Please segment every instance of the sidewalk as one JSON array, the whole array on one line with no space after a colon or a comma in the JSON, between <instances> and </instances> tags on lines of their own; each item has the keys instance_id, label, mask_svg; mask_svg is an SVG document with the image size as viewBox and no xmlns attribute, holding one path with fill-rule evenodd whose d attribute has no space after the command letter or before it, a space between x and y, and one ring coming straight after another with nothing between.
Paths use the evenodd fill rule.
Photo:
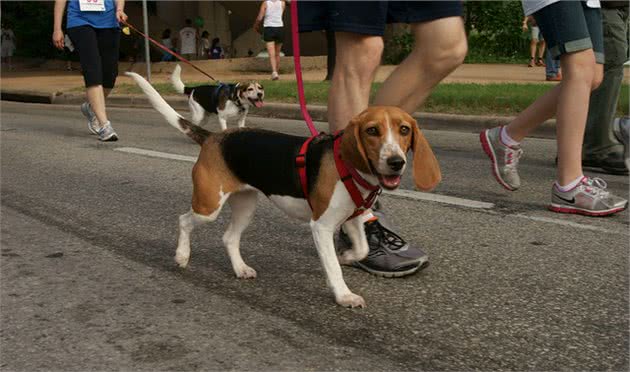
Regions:
<instances>
[{"instance_id":1,"label":"sidewalk","mask_svg":"<svg viewBox=\"0 0 630 372\"><path fill-rule=\"evenodd\" d=\"M3 71L0 80L0 88L3 100L14 100L26 102L66 104L77 104L84 100L82 76L79 71L66 71L62 61L45 62L45 68L10 71ZM464 64L443 81L450 84L454 82L483 84L494 83L541 83L545 81L544 67L529 68L525 65L491 64ZM243 59L239 60L199 61L194 63L220 81L255 80L269 80L269 74L264 69L266 61L259 59ZM480 116L415 113L426 129L451 130L477 132L483 129L508 123L512 117L494 116ZM302 116L296 104L266 103L264 108L252 110L252 115L301 120ZM322 81L326 74L322 57L303 57L305 68L303 73L305 81ZM108 105L123 107L150 107L148 101L142 96L116 94L115 88L108 100ZM176 63L153 63L152 68L152 82L167 82ZM185 81L204 81L208 78L188 66L182 64L183 69L182 76ZM327 121L327 107L309 105L309 110L315 120ZM544 137L553 137L555 133L555 121L549 120L535 134ZM122 73L130 68L130 63L121 63L119 67L120 73L116 84L133 84L132 80ZM381 66L377 72L376 81L383 82L397 66ZM182 97L173 96L166 99L178 110L187 110L186 100ZM289 81L295 80L290 59L285 57L283 61L289 70L281 73L281 79ZM133 66L133 71L144 75L146 68L144 64L139 63ZM630 71L626 67L624 81L630 82Z\"/></svg>"}]
</instances>

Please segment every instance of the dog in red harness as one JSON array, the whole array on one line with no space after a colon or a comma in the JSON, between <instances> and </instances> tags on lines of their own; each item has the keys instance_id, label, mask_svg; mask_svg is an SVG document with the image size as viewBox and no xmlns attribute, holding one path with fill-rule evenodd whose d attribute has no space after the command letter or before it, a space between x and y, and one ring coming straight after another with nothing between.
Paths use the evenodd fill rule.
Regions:
<instances>
[{"instance_id":1,"label":"dog in red harness","mask_svg":"<svg viewBox=\"0 0 630 372\"><path fill-rule=\"evenodd\" d=\"M231 222L222 238L237 278L256 278L256 271L245 263L240 253L240 236L253 217L258 195L262 193L291 217L309 221L316 247L330 287L338 304L347 307L365 307L365 301L362 297L351 292L344 281L340 265L364 259L369 250L360 214L374 202L381 188L396 189L407 166L406 153L413 150L413 174L416 187L424 191L433 189L441 180L440 168L431 148L412 117L396 107L372 107L357 115L342 133L307 138L259 129L233 129L218 133L212 133L187 121L165 102L150 84L138 74L126 73L138 83L155 109L165 117L168 123L201 145L201 151L192 173L193 184L192 209L179 217L179 238L175 260L180 267L187 267L190 257L190 234L195 227L215 220L226 202L231 205ZM354 246L337 257L333 235L343 225Z\"/></svg>"}]
</instances>

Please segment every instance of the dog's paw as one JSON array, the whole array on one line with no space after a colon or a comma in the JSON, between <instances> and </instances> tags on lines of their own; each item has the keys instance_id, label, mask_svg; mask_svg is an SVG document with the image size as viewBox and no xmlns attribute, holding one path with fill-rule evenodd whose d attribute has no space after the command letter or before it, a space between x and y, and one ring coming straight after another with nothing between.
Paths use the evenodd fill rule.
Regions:
<instances>
[{"instance_id":1,"label":"dog's paw","mask_svg":"<svg viewBox=\"0 0 630 372\"><path fill-rule=\"evenodd\" d=\"M340 305L345 307L354 308L358 307L363 308L367 307L366 306L365 300L360 296L353 293L348 293L350 294L343 295L336 299L336 302Z\"/></svg>"},{"instance_id":2,"label":"dog's paw","mask_svg":"<svg viewBox=\"0 0 630 372\"><path fill-rule=\"evenodd\" d=\"M256 278L257 274L255 270L247 265L243 265L242 267L234 269L237 278L242 279L252 279Z\"/></svg>"},{"instance_id":3,"label":"dog's paw","mask_svg":"<svg viewBox=\"0 0 630 372\"><path fill-rule=\"evenodd\" d=\"M177 254L176 253L175 260L175 261L179 267L183 269L186 268L189 262L190 256L185 256Z\"/></svg>"}]
</instances>

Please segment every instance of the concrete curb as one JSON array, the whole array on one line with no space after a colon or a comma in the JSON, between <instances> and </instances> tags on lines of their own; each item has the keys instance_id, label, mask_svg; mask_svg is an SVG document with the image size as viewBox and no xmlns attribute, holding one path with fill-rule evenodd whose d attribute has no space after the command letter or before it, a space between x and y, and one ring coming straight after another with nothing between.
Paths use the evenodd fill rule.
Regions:
<instances>
[{"instance_id":1,"label":"concrete curb","mask_svg":"<svg viewBox=\"0 0 630 372\"><path fill-rule=\"evenodd\" d=\"M444 114L417 112L412 115L417 119L423 129L432 130L442 130L477 133L485 129L509 123L514 117L500 116L487 116ZM59 104L81 104L85 99L83 94L67 93L42 93L23 91L2 90L1 95L2 100L36 103ZM299 120L303 120L299 105L282 103L266 103L263 108L251 110L250 115L260 117ZM107 105L113 107L119 107L146 108L151 107L146 97L139 95L124 95L113 95L108 98ZM533 133L533 137L546 138L555 138L555 120L549 120L544 123ZM313 120L327 122L327 107L318 105L309 105L308 108ZM188 105L186 97L166 96L166 101L178 110L188 110Z\"/></svg>"}]
</instances>

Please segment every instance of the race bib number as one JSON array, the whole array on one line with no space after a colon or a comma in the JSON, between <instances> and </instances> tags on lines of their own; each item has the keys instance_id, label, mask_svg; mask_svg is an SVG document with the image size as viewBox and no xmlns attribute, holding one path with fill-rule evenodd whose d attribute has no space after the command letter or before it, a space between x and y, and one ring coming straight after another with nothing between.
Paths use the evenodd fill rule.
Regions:
<instances>
[{"instance_id":1,"label":"race bib number","mask_svg":"<svg viewBox=\"0 0 630 372\"><path fill-rule=\"evenodd\" d=\"M79 0L80 10L83 11L105 11L105 0Z\"/></svg>"}]
</instances>

